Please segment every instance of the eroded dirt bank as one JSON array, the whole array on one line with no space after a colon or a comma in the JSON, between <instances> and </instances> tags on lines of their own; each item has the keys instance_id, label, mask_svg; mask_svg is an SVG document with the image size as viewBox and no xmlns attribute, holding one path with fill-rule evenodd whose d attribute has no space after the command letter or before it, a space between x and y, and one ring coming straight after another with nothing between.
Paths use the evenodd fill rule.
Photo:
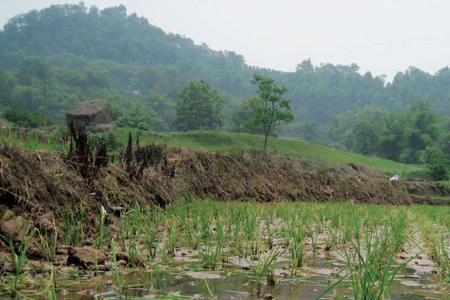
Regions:
<instances>
[{"instance_id":1,"label":"eroded dirt bank","mask_svg":"<svg viewBox=\"0 0 450 300\"><path fill-rule=\"evenodd\" d=\"M141 176L130 176L129 170L118 161L105 167L99 167L93 176L87 180L81 176L75 164L69 164L57 154L24 151L16 148L0 147L0 205L7 208L20 207L26 211L46 212L67 204L80 203L88 206L101 204L107 208L135 203L153 203L163 206L188 193L198 197L209 197L221 200L253 200L265 202L287 200L295 201L304 200L311 201L348 200L359 202L403 204L413 203L405 184L395 182L390 184L385 176L358 166L344 166L340 168L332 168L309 164L296 159L277 156L265 157L257 153L244 153L232 155L200 152L176 149L167 149L149 166L144 166Z\"/></svg>"}]
</instances>

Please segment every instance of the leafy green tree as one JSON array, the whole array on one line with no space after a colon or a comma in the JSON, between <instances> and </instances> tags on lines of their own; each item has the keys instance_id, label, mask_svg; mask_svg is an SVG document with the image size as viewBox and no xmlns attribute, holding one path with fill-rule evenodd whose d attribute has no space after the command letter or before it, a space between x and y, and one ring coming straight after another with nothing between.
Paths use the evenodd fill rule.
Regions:
<instances>
[{"instance_id":1,"label":"leafy green tree","mask_svg":"<svg viewBox=\"0 0 450 300\"><path fill-rule=\"evenodd\" d=\"M13 87L14 87L15 83L13 76L6 71L1 68L0 69L0 104L1 104L5 105L10 99Z\"/></svg>"},{"instance_id":2,"label":"leafy green tree","mask_svg":"<svg viewBox=\"0 0 450 300\"><path fill-rule=\"evenodd\" d=\"M434 180L448 180L449 176L450 161L447 155L439 148L435 146L429 146L422 152L421 157L421 161L428 166L429 173L430 177Z\"/></svg>"},{"instance_id":3,"label":"leafy green tree","mask_svg":"<svg viewBox=\"0 0 450 300\"><path fill-rule=\"evenodd\" d=\"M282 122L289 122L293 120L293 115L289 100L284 99L283 96L288 90L286 87L277 85L272 79L257 75L254 75L252 83L258 87L257 94L260 102L256 110L256 115L249 122L254 126L262 126L264 137L264 144L263 149L266 154L267 150L267 144L268 136L273 133L276 127Z\"/></svg>"},{"instance_id":4,"label":"leafy green tree","mask_svg":"<svg viewBox=\"0 0 450 300\"><path fill-rule=\"evenodd\" d=\"M125 112L122 112L122 115L118 117L117 121L116 122L118 126L122 127L137 128L141 130L149 130L150 128L150 124L152 120L152 115L148 115L150 114L144 112L142 108L138 107L135 107L130 110Z\"/></svg>"},{"instance_id":5,"label":"leafy green tree","mask_svg":"<svg viewBox=\"0 0 450 300\"><path fill-rule=\"evenodd\" d=\"M352 130L354 135L355 143L355 151L365 154L371 154L375 153L378 142L378 135L376 129L370 121L366 120L360 120L353 126Z\"/></svg>"},{"instance_id":6,"label":"leafy green tree","mask_svg":"<svg viewBox=\"0 0 450 300\"><path fill-rule=\"evenodd\" d=\"M438 117L428 106L422 103L419 103L414 105L406 116L408 124L404 132L404 150L401 159L406 162L413 163L419 161L421 152L426 148L437 143L441 133L439 128Z\"/></svg>"},{"instance_id":7,"label":"leafy green tree","mask_svg":"<svg viewBox=\"0 0 450 300\"><path fill-rule=\"evenodd\" d=\"M261 123L255 123L254 120L258 114L258 111L261 105L261 99L256 96L245 99L236 109L232 118L233 125L232 130L239 132L244 132L256 134L264 134L264 129Z\"/></svg>"},{"instance_id":8,"label":"leafy green tree","mask_svg":"<svg viewBox=\"0 0 450 300\"><path fill-rule=\"evenodd\" d=\"M223 119L222 114L222 106L223 102L217 90L213 89L210 85L203 81L192 81L188 86L183 89L176 104L176 111L174 123L176 129L181 131L196 130L207 130L219 128L222 124Z\"/></svg>"}]
</instances>

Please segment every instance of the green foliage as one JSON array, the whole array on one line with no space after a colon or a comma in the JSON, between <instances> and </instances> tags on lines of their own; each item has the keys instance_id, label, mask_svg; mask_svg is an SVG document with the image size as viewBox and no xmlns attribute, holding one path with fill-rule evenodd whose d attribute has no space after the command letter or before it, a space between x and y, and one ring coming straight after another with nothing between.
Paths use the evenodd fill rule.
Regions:
<instances>
[{"instance_id":1,"label":"green foliage","mask_svg":"<svg viewBox=\"0 0 450 300\"><path fill-rule=\"evenodd\" d=\"M267 152L267 140L269 135L273 133L277 126L282 122L288 122L292 121L293 117L292 111L290 105L290 101L283 98L283 96L288 90L286 87L277 85L272 79L263 77L258 75L254 75L252 83L256 85L258 89L257 92L259 103L256 104L256 111L247 124L252 127L261 127L265 138L264 141L264 152Z\"/></svg>"},{"instance_id":2,"label":"green foliage","mask_svg":"<svg viewBox=\"0 0 450 300\"><path fill-rule=\"evenodd\" d=\"M134 109L130 111L126 112L124 112L117 120L117 125L121 127L125 127L134 128L141 130L146 130L150 129L150 124L152 120L152 119L151 115L144 113L141 109L137 108Z\"/></svg>"},{"instance_id":3,"label":"green foliage","mask_svg":"<svg viewBox=\"0 0 450 300\"><path fill-rule=\"evenodd\" d=\"M427 165L428 170L430 177L434 180L448 180L449 174L450 165L450 161L447 155L439 148L435 146L429 146L422 152L421 159L423 163Z\"/></svg>"},{"instance_id":4,"label":"green foliage","mask_svg":"<svg viewBox=\"0 0 450 300\"><path fill-rule=\"evenodd\" d=\"M218 93L218 91L212 88L205 81L192 81L182 92L176 106L176 114L174 123L177 130L183 131L217 129L222 125L222 106L223 102Z\"/></svg>"},{"instance_id":5,"label":"green foliage","mask_svg":"<svg viewBox=\"0 0 450 300\"><path fill-rule=\"evenodd\" d=\"M41 81L44 81L49 79L51 75L51 71L49 65L43 61L38 59L32 59L30 60L24 60L21 65L17 76L20 83L23 84L30 85L33 80L37 79Z\"/></svg>"},{"instance_id":6,"label":"green foliage","mask_svg":"<svg viewBox=\"0 0 450 300\"><path fill-rule=\"evenodd\" d=\"M104 133L100 133L90 134L90 139L94 148L98 149L98 147L102 144L106 145L107 148L109 152L113 152L119 150L122 145L119 142L116 135L112 132L111 131Z\"/></svg>"},{"instance_id":7,"label":"green foliage","mask_svg":"<svg viewBox=\"0 0 450 300\"><path fill-rule=\"evenodd\" d=\"M258 134L264 134L264 129L262 124L255 124L254 121L258 113L259 108L261 104L261 100L257 97L249 97L251 98L244 99L240 105L235 109L234 114L232 119L233 123L233 131L240 132L244 132Z\"/></svg>"},{"instance_id":8,"label":"green foliage","mask_svg":"<svg viewBox=\"0 0 450 300\"><path fill-rule=\"evenodd\" d=\"M29 112L19 108L13 107L9 107L2 113L2 117L8 121L13 123L20 127L35 128L43 125L44 121L42 115L34 112Z\"/></svg>"},{"instance_id":9,"label":"green foliage","mask_svg":"<svg viewBox=\"0 0 450 300\"><path fill-rule=\"evenodd\" d=\"M431 110L427 105L419 103L411 107L408 111L403 113L391 112L377 108L368 108L359 112L351 112L337 116L335 127L330 133L337 139L341 141L345 146L355 151L368 155L375 155L394 160L410 163L416 163L421 162L420 155L427 147L441 145L444 149L446 144L441 129L445 123L446 118L438 115Z\"/></svg>"},{"instance_id":10,"label":"green foliage","mask_svg":"<svg viewBox=\"0 0 450 300\"><path fill-rule=\"evenodd\" d=\"M309 142L299 139L292 139L269 137L268 143L273 151L285 155L310 160L318 160L335 165L354 163L370 166L383 172L393 174L398 173L405 176L413 172L418 172L422 170L420 166L400 163L387 159L383 159L371 156L367 156L347 151L340 151L322 145ZM147 144L154 143L177 147L217 152L225 152L232 153L244 150L250 150L259 148L264 141L264 137L250 134L211 131L209 132L194 132L165 134L143 133L141 137L141 144ZM122 139L126 143L126 133Z\"/></svg>"}]
</instances>

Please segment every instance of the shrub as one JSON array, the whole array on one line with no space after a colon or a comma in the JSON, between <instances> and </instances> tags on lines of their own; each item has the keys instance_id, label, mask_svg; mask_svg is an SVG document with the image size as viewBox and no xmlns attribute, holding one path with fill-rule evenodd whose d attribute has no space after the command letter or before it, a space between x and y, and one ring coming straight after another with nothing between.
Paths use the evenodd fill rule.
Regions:
<instances>
[{"instance_id":1,"label":"shrub","mask_svg":"<svg viewBox=\"0 0 450 300\"><path fill-rule=\"evenodd\" d=\"M17 108L13 107L9 107L2 113L2 117L8 121L13 123L20 127L24 127L35 128L43 125L44 121L43 117L39 114L34 112L30 112Z\"/></svg>"},{"instance_id":2,"label":"shrub","mask_svg":"<svg viewBox=\"0 0 450 300\"><path fill-rule=\"evenodd\" d=\"M115 134L111 132L107 132L105 133L100 133L92 134L90 135L91 141L94 147L98 147L99 145L104 144L107 148L107 150L111 152L119 150L121 145L117 139L116 135L113 135Z\"/></svg>"},{"instance_id":3,"label":"shrub","mask_svg":"<svg viewBox=\"0 0 450 300\"><path fill-rule=\"evenodd\" d=\"M423 151L421 155L421 159L427 166L430 177L434 180L446 180L448 179L450 163L449 159L446 155L440 148L434 146L428 147Z\"/></svg>"}]
</instances>

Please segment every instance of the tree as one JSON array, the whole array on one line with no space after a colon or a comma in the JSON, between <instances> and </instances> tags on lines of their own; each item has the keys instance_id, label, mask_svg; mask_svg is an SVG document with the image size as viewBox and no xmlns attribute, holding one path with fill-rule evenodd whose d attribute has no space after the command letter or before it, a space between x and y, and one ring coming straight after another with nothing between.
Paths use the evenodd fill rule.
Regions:
<instances>
[{"instance_id":1,"label":"tree","mask_svg":"<svg viewBox=\"0 0 450 300\"><path fill-rule=\"evenodd\" d=\"M222 112L222 106L223 102L217 90L213 89L205 81L192 81L188 86L183 89L176 104L176 113L174 123L176 129L181 131L196 130L209 130L219 128L222 124L223 119Z\"/></svg>"},{"instance_id":2,"label":"tree","mask_svg":"<svg viewBox=\"0 0 450 300\"><path fill-rule=\"evenodd\" d=\"M43 102L44 108L44 127L46 128L48 124L48 101L47 96L48 84L50 76L50 68L48 64L41 60L35 59L31 59L33 60L28 60L24 61L20 69L19 76L19 80L23 83L27 84L31 84L33 78L37 78L40 82Z\"/></svg>"},{"instance_id":3,"label":"tree","mask_svg":"<svg viewBox=\"0 0 450 300\"><path fill-rule=\"evenodd\" d=\"M422 152L421 157L422 162L427 165L430 177L434 180L447 180L449 176L448 175L450 164L449 158L445 154L440 148L433 146L429 146Z\"/></svg>"},{"instance_id":4,"label":"tree","mask_svg":"<svg viewBox=\"0 0 450 300\"><path fill-rule=\"evenodd\" d=\"M428 146L435 144L438 140L441 134L438 121L438 116L426 105L422 103L418 103L411 107L406 117L409 123L408 128L405 129L404 134L404 138L405 144L401 159L402 160L409 163L413 163L419 161L421 152Z\"/></svg>"},{"instance_id":5,"label":"tree","mask_svg":"<svg viewBox=\"0 0 450 300\"><path fill-rule=\"evenodd\" d=\"M238 132L245 132L255 134L264 134L264 130L262 124L254 124L253 121L257 114L261 103L259 97L255 96L246 99L239 104L236 108L234 114L232 118L233 125L232 130Z\"/></svg>"},{"instance_id":6,"label":"tree","mask_svg":"<svg viewBox=\"0 0 450 300\"><path fill-rule=\"evenodd\" d=\"M15 82L13 76L6 71L1 68L0 69L0 104L5 105L10 101L10 99Z\"/></svg>"},{"instance_id":7,"label":"tree","mask_svg":"<svg viewBox=\"0 0 450 300\"><path fill-rule=\"evenodd\" d=\"M352 130L355 141L355 150L361 153L366 155L375 153L378 142L378 135L376 131L375 124L371 123L367 120L360 120L353 126Z\"/></svg>"},{"instance_id":8,"label":"tree","mask_svg":"<svg viewBox=\"0 0 450 300\"><path fill-rule=\"evenodd\" d=\"M45 131L46 133L48 122L48 101L47 96L48 82L50 75L50 69L48 65L41 61L37 61L36 64L36 76L41 80L42 94L43 99L44 103L44 125Z\"/></svg>"},{"instance_id":9,"label":"tree","mask_svg":"<svg viewBox=\"0 0 450 300\"><path fill-rule=\"evenodd\" d=\"M257 75L253 75L252 83L258 87L257 94L260 101L256 114L249 122L255 126L261 125L263 130L264 138L264 145L263 149L266 154L267 150L267 144L268 136L273 133L277 125L278 125L282 122L289 122L293 120L293 115L289 100L284 99L283 96L288 90L286 87L277 85L272 79Z\"/></svg>"}]
</instances>

